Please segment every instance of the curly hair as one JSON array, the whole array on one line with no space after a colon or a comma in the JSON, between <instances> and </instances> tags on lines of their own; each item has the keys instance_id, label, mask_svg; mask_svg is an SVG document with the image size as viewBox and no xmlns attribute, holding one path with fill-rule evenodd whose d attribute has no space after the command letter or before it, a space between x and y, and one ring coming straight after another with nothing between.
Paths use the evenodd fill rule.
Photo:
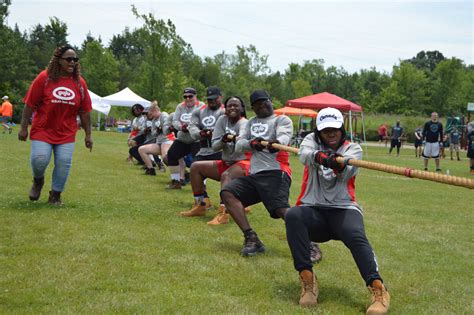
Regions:
<instances>
[{"instance_id":1,"label":"curly hair","mask_svg":"<svg viewBox=\"0 0 474 315\"><path fill-rule=\"evenodd\" d=\"M75 53L76 51L71 45L67 44L56 48L52 56L47 68L48 78L53 81L57 81L60 75L61 66L60 63L60 59L64 53L68 50L73 50ZM79 82L80 74L80 63L76 61L74 68L74 72L73 70L72 76L75 81Z\"/></svg>"}]
</instances>

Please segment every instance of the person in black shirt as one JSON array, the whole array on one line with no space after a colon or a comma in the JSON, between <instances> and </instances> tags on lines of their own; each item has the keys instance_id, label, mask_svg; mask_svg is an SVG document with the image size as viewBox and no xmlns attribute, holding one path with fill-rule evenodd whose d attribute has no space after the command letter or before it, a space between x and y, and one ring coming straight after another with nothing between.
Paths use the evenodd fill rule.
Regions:
<instances>
[{"instance_id":1,"label":"person in black shirt","mask_svg":"<svg viewBox=\"0 0 474 315\"><path fill-rule=\"evenodd\" d=\"M440 146L442 145L443 137L443 126L438 120L438 113L434 112L431 115L431 120L425 123L423 130L423 136L426 143L422 155L424 159L424 170L427 171L428 169L428 161L431 157L435 159L436 169L437 173L441 171L440 166Z\"/></svg>"},{"instance_id":2,"label":"person in black shirt","mask_svg":"<svg viewBox=\"0 0 474 315\"><path fill-rule=\"evenodd\" d=\"M393 126L391 132L391 145L389 151L389 153L390 155L394 147L397 147L397 156L399 156L400 152L401 143L401 139L400 139L403 135L404 130L403 129L400 125L400 121L398 120L397 119L396 125Z\"/></svg>"}]
</instances>

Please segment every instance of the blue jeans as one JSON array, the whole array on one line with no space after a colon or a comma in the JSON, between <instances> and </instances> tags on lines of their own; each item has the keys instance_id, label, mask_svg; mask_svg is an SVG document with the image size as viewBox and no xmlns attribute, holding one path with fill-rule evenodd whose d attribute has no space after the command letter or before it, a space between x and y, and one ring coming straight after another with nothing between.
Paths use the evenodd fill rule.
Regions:
<instances>
[{"instance_id":1,"label":"blue jeans","mask_svg":"<svg viewBox=\"0 0 474 315\"><path fill-rule=\"evenodd\" d=\"M54 151L54 167L52 179L52 190L62 192L66 183L72 163L72 158L74 150L74 143L58 144L50 144L42 141L32 140L31 143L31 151L30 160L33 176L36 178L44 177L46 169L51 159L51 155Z\"/></svg>"}]
</instances>

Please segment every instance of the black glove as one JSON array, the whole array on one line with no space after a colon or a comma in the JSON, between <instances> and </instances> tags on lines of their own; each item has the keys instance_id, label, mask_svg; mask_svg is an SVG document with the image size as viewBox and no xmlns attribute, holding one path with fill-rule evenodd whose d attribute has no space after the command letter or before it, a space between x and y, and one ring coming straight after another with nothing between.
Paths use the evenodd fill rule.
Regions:
<instances>
[{"instance_id":1,"label":"black glove","mask_svg":"<svg viewBox=\"0 0 474 315\"><path fill-rule=\"evenodd\" d=\"M341 164L337 162L336 158L338 157L342 157L342 155L335 153L333 153L328 157L326 161L327 163L326 167L330 168L337 172L340 172L344 170L345 166L344 164Z\"/></svg>"},{"instance_id":2,"label":"black glove","mask_svg":"<svg viewBox=\"0 0 474 315\"><path fill-rule=\"evenodd\" d=\"M271 153L275 153L279 151L279 149L273 147L273 144L279 144L279 141L277 140L273 141L268 141L267 147L266 147L269 152Z\"/></svg>"},{"instance_id":3,"label":"black glove","mask_svg":"<svg viewBox=\"0 0 474 315\"><path fill-rule=\"evenodd\" d=\"M211 138L212 136L212 130L201 130L200 132L200 136L203 138Z\"/></svg>"},{"instance_id":4,"label":"black glove","mask_svg":"<svg viewBox=\"0 0 474 315\"><path fill-rule=\"evenodd\" d=\"M225 133L222 137L222 141L225 143L235 142L236 136L230 133ZM231 136L231 139L229 139L229 136Z\"/></svg>"},{"instance_id":5,"label":"black glove","mask_svg":"<svg viewBox=\"0 0 474 315\"><path fill-rule=\"evenodd\" d=\"M262 137L258 137L250 141L250 146L254 149L258 151L261 151L266 147L260 142L264 140Z\"/></svg>"},{"instance_id":6,"label":"black glove","mask_svg":"<svg viewBox=\"0 0 474 315\"><path fill-rule=\"evenodd\" d=\"M182 124L181 129L181 131L186 132L186 133L189 132L188 129L188 125L186 124Z\"/></svg>"},{"instance_id":7,"label":"black glove","mask_svg":"<svg viewBox=\"0 0 474 315\"><path fill-rule=\"evenodd\" d=\"M318 151L315 155L315 161L319 164L324 166L327 167L329 167L324 164L327 164L327 160L329 156L323 151Z\"/></svg>"},{"instance_id":8,"label":"black glove","mask_svg":"<svg viewBox=\"0 0 474 315\"><path fill-rule=\"evenodd\" d=\"M172 133L177 131L173 126L169 126L169 132Z\"/></svg>"}]
</instances>

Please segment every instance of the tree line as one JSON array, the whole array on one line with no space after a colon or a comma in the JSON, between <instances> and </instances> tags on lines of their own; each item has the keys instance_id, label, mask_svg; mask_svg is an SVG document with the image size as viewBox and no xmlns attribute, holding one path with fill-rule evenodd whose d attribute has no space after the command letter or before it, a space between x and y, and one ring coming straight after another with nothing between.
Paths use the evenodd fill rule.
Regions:
<instances>
[{"instance_id":1,"label":"tree line","mask_svg":"<svg viewBox=\"0 0 474 315\"><path fill-rule=\"evenodd\" d=\"M269 91L277 107L284 105L287 100L322 92L329 92L361 105L365 112L413 115L426 115L435 110L442 115L461 115L465 113L467 103L474 101L474 65L467 65L458 58L445 58L440 51L421 51L411 59L399 61L389 73L372 68L350 73L342 67L326 66L323 58L317 58L300 63L290 63L284 71L272 72L267 63L268 55L262 55L255 46L237 46L235 52L229 53L224 51L212 57L200 57L195 54L191 46L180 37L172 21L155 18L151 13L144 14L131 7L135 17L143 22L142 26L132 30L127 28L112 38L108 44L104 44L101 39L88 35L77 49L81 60L82 73L88 84L90 90L101 96L112 94L127 86L146 99L158 101L165 110L172 110L181 99L183 87L194 86L203 97L206 86L216 85L220 87L224 95L238 95L247 101L251 90L264 88ZM47 66L54 48L68 42L68 25L57 17L51 17L46 25L37 24L29 30L21 32L17 25L10 27L5 23L10 0L6 0L0 8L0 42L4 48L0 51L0 63L2 71L0 78L0 93L9 95L16 104L21 104L21 100L34 77ZM19 112L22 106L16 106Z\"/></svg>"}]
</instances>

